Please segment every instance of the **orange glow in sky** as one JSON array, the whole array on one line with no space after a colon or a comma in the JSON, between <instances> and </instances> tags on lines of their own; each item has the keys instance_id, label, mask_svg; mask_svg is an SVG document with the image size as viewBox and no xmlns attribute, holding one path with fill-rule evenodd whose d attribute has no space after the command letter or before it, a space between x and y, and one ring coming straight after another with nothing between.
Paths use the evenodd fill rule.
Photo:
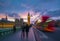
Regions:
<instances>
[{"instance_id":1,"label":"orange glow in sky","mask_svg":"<svg viewBox=\"0 0 60 41\"><path fill-rule=\"evenodd\" d=\"M40 13L39 12L35 14L35 12L31 11L29 11L31 18L30 20L33 21L38 17ZM17 14L21 17L19 18L23 18L26 23L27 21L28 11L25 12ZM9 21L15 21L14 17L7 16ZM4 14L0 14L0 18L6 18L6 15Z\"/></svg>"}]
</instances>

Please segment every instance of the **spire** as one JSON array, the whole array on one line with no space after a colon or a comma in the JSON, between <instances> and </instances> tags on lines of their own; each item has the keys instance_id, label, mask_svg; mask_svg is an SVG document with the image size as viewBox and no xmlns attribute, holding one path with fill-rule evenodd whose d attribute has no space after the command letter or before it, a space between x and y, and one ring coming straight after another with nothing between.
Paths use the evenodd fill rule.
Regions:
<instances>
[{"instance_id":1,"label":"spire","mask_svg":"<svg viewBox=\"0 0 60 41\"><path fill-rule=\"evenodd\" d=\"M6 22L7 20L7 14L6 16Z\"/></svg>"}]
</instances>

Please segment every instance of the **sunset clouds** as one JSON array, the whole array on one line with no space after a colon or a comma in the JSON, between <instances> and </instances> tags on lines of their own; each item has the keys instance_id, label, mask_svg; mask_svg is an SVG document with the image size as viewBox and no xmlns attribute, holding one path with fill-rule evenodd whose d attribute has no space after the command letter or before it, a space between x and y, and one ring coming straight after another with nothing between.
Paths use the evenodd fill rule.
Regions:
<instances>
[{"instance_id":1,"label":"sunset clouds","mask_svg":"<svg viewBox=\"0 0 60 41\"><path fill-rule=\"evenodd\" d=\"M53 17L56 16L55 13L51 14L47 13L49 11L53 11L60 10L60 0L0 0L0 18L5 18L7 14L7 16L13 18L14 20L14 16L16 18L21 18L19 17L26 19L27 19L27 16L28 12L29 12L31 16L31 20L33 20L37 17L39 17L43 15L52 15ZM58 15L59 15L59 14L58 13Z\"/></svg>"}]
</instances>

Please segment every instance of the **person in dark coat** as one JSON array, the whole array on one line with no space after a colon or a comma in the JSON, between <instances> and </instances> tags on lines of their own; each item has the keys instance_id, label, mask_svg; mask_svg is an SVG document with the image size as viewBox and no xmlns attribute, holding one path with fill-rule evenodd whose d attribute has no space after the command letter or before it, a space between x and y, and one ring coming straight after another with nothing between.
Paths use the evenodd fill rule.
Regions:
<instances>
[{"instance_id":1,"label":"person in dark coat","mask_svg":"<svg viewBox=\"0 0 60 41\"><path fill-rule=\"evenodd\" d=\"M16 26L14 24L13 29L13 31L16 32Z\"/></svg>"},{"instance_id":2,"label":"person in dark coat","mask_svg":"<svg viewBox=\"0 0 60 41\"><path fill-rule=\"evenodd\" d=\"M21 25L22 29L22 36L25 37L25 28L26 24L24 22L22 26Z\"/></svg>"},{"instance_id":3,"label":"person in dark coat","mask_svg":"<svg viewBox=\"0 0 60 41\"><path fill-rule=\"evenodd\" d=\"M29 28L28 24L27 23L25 27L26 29L26 35L28 38Z\"/></svg>"}]
</instances>

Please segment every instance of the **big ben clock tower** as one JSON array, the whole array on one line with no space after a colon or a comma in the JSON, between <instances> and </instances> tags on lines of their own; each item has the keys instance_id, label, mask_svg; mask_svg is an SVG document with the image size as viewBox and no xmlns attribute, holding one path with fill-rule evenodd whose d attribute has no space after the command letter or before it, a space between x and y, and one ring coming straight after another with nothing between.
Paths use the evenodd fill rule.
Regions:
<instances>
[{"instance_id":1,"label":"big ben clock tower","mask_svg":"<svg viewBox=\"0 0 60 41\"><path fill-rule=\"evenodd\" d=\"M30 26L30 13L28 11L28 26Z\"/></svg>"}]
</instances>

